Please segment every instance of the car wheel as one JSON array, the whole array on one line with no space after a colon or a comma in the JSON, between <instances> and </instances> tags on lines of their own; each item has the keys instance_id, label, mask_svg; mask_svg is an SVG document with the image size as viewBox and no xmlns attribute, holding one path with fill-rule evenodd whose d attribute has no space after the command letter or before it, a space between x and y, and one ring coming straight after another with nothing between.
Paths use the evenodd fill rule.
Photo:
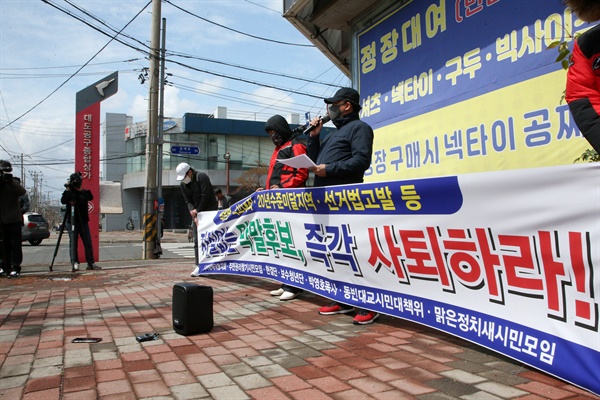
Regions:
<instances>
[{"instance_id":1,"label":"car wheel","mask_svg":"<svg viewBox=\"0 0 600 400\"><path fill-rule=\"evenodd\" d=\"M30 244L35 246L40 244L42 241L42 239L33 239L29 240L29 242Z\"/></svg>"}]
</instances>

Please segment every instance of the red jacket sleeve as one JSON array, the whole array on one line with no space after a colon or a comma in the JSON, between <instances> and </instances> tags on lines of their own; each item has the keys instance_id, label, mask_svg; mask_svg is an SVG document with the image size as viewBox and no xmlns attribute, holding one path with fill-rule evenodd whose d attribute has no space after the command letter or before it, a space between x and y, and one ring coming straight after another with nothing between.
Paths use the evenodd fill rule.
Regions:
<instances>
[{"instance_id":1,"label":"red jacket sleeve","mask_svg":"<svg viewBox=\"0 0 600 400\"><path fill-rule=\"evenodd\" d=\"M573 117L578 127L584 136L596 151L600 153L600 24L581 35L575 43L572 53L572 63L568 69L565 97Z\"/></svg>"}]
</instances>

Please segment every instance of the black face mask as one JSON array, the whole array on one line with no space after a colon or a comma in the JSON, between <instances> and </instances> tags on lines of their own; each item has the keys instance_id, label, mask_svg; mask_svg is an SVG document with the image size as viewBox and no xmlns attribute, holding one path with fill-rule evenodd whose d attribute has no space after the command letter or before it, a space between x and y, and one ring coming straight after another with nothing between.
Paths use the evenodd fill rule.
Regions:
<instances>
[{"instance_id":1,"label":"black face mask","mask_svg":"<svg viewBox=\"0 0 600 400\"><path fill-rule=\"evenodd\" d=\"M284 142L285 144L284 139L279 133L276 132L272 134L269 134L269 136L273 142L275 146L279 146L283 144Z\"/></svg>"},{"instance_id":2,"label":"black face mask","mask_svg":"<svg viewBox=\"0 0 600 400\"><path fill-rule=\"evenodd\" d=\"M327 106L328 112L329 117L330 115L331 120L334 120L342 116L342 113L339 105L328 104L328 108Z\"/></svg>"}]
</instances>

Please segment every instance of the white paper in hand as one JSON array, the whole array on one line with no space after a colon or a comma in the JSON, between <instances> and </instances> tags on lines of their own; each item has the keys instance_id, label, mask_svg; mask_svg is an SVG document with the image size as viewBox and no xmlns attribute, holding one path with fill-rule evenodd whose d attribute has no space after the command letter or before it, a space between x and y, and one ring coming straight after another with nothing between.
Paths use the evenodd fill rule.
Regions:
<instances>
[{"instance_id":1,"label":"white paper in hand","mask_svg":"<svg viewBox=\"0 0 600 400\"><path fill-rule=\"evenodd\" d=\"M286 159L277 159L277 161L285 165L287 165L293 168L307 168L316 167L316 165L306 154L302 154L295 157L290 158Z\"/></svg>"}]
</instances>

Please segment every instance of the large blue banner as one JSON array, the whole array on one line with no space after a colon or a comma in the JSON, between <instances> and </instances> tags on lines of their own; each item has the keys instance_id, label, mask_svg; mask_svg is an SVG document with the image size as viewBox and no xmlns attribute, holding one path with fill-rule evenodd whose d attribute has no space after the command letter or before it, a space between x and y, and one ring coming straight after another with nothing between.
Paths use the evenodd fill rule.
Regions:
<instances>
[{"instance_id":1,"label":"large blue banner","mask_svg":"<svg viewBox=\"0 0 600 400\"><path fill-rule=\"evenodd\" d=\"M433 0L429 1L413 1L358 34L359 85L364 107L363 115L370 124L376 127L411 117L428 110L440 108L547 73L561 69L560 63L556 63L557 51L547 51L548 46L555 41L570 40L575 31L584 27L562 4L560 0Z\"/></svg>"}]
</instances>

